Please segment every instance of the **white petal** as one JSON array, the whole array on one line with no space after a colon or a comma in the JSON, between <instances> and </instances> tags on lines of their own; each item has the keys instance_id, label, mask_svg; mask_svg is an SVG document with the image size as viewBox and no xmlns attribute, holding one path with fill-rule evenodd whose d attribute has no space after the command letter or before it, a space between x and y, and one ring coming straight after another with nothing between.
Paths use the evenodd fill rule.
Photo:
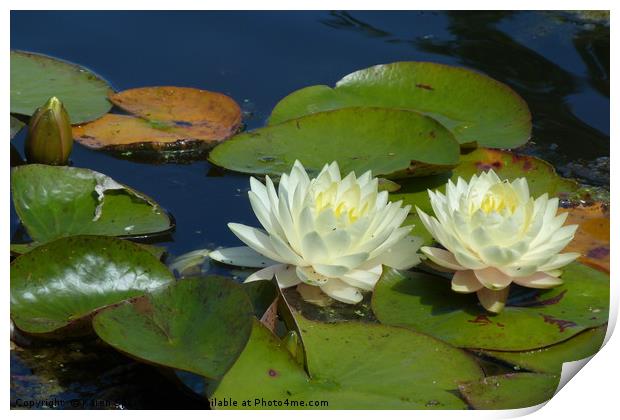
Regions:
<instances>
[{"instance_id":1,"label":"white petal","mask_svg":"<svg viewBox=\"0 0 620 420\"><path fill-rule=\"evenodd\" d=\"M332 264L344 266L350 269L356 268L366 261L368 260L369 254L364 252L358 253L339 257L333 259Z\"/></svg>"},{"instance_id":2,"label":"white petal","mask_svg":"<svg viewBox=\"0 0 620 420\"><path fill-rule=\"evenodd\" d=\"M269 237L263 232L257 229L237 223L229 223L228 226L233 233L244 243L259 253L275 261L284 262L275 249Z\"/></svg>"},{"instance_id":3,"label":"white petal","mask_svg":"<svg viewBox=\"0 0 620 420\"><path fill-rule=\"evenodd\" d=\"M494 291L486 288L483 288L477 291L477 295L480 302L483 307L487 310L491 312L498 313L504 308L506 300L508 296L509 290L509 286L503 289L498 291Z\"/></svg>"},{"instance_id":4,"label":"white petal","mask_svg":"<svg viewBox=\"0 0 620 420\"><path fill-rule=\"evenodd\" d=\"M280 264L267 267L254 273L247 277L244 283L246 283L261 280L271 280L274 276L276 271L282 268L285 265Z\"/></svg>"},{"instance_id":5,"label":"white petal","mask_svg":"<svg viewBox=\"0 0 620 420\"><path fill-rule=\"evenodd\" d=\"M479 282L487 288L494 290L499 290L507 287L513 280L513 278L505 274L496 268L492 267L488 267L484 269L474 270L474 273Z\"/></svg>"},{"instance_id":6,"label":"white petal","mask_svg":"<svg viewBox=\"0 0 620 420\"><path fill-rule=\"evenodd\" d=\"M436 264L449 269L457 271L462 270L466 270L466 268L459 264L455 258L453 254L448 251L439 248L429 247L425 246L420 249L428 258Z\"/></svg>"},{"instance_id":7,"label":"white petal","mask_svg":"<svg viewBox=\"0 0 620 420\"><path fill-rule=\"evenodd\" d=\"M341 280L354 287L369 291L373 290L382 273L382 265L378 265L367 270L353 270L340 277Z\"/></svg>"},{"instance_id":8,"label":"white petal","mask_svg":"<svg viewBox=\"0 0 620 420\"><path fill-rule=\"evenodd\" d=\"M315 230L305 235L302 240L301 246L304 259L310 263L314 264L315 263L319 264L323 263L327 261L329 257L329 251L327 247L319 234Z\"/></svg>"},{"instance_id":9,"label":"white petal","mask_svg":"<svg viewBox=\"0 0 620 420\"><path fill-rule=\"evenodd\" d=\"M317 274L321 276L328 277L339 277L346 273L350 271L350 268L346 266L340 265L318 264L314 264L312 267Z\"/></svg>"},{"instance_id":10,"label":"white petal","mask_svg":"<svg viewBox=\"0 0 620 420\"><path fill-rule=\"evenodd\" d=\"M546 272L558 269L568 264L578 258L581 254L574 252L569 253L557 254L544 264L539 267L539 271L543 271Z\"/></svg>"},{"instance_id":11,"label":"white petal","mask_svg":"<svg viewBox=\"0 0 620 420\"><path fill-rule=\"evenodd\" d=\"M559 285L564 282L559 278L551 276L548 273L539 272L530 276L518 278L514 278L513 281L518 284L525 287L546 289L554 287Z\"/></svg>"},{"instance_id":12,"label":"white petal","mask_svg":"<svg viewBox=\"0 0 620 420\"><path fill-rule=\"evenodd\" d=\"M296 267L296 272L297 276L301 281L310 285L316 286L325 284L328 280L327 276L318 273L311 267L301 267Z\"/></svg>"},{"instance_id":13,"label":"white petal","mask_svg":"<svg viewBox=\"0 0 620 420\"><path fill-rule=\"evenodd\" d=\"M403 238L386 251L371 260L373 263L382 264L395 269L404 270L408 269L420 263L419 255L417 254L423 242L422 238L409 235Z\"/></svg>"},{"instance_id":14,"label":"white petal","mask_svg":"<svg viewBox=\"0 0 620 420\"><path fill-rule=\"evenodd\" d=\"M291 265L284 265L274 273L277 281L280 288L286 288L294 286L300 283L302 281L298 277L296 273L296 267Z\"/></svg>"},{"instance_id":15,"label":"white petal","mask_svg":"<svg viewBox=\"0 0 620 420\"><path fill-rule=\"evenodd\" d=\"M470 293L475 292L479 290L484 287L477 278L474 274L472 270L463 270L455 272L455 273L452 279L451 286L454 291L461 293Z\"/></svg>"},{"instance_id":16,"label":"white petal","mask_svg":"<svg viewBox=\"0 0 620 420\"><path fill-rule=\"evenodd\" d=\"M251 191L255 193L265 207L265 208L269 208L270 204L266 189L264 185L254 177L250 178Z\"/></svg>"},{"instance_id":17,"label":"white petal","mask_svg":"<svg viewBox=\"0 0 620 420\"><path fill-rule=\"evenodd\" d=\"M327 283L321 286L321 290L329 296L336 300L349 304L355 304L360 302L363 298L363 296L359 289L351 286L340 280L336 279L330 279Z\"/></svg>"},{"instance_id":18,"label":"white petal","mask_svg":"<svg viewBox=\"0 0 620 420\"><path fill-rule=\"evenodd\" d=\"M244 267L261 268L277 264L277 262L270 259L256 252L256 251L249 247L241 246L243 247L235 247L215 250L209 253L209 257L214 260L222 263L232 265Z\"/></svg>"},{"instance_id":19,"label":"white petal","mask_svg":"<svg viewBox=\"0 0 620 420\"><path fill-rule=\"evenodd\" d=\"M328 233L328 234L324 236L324 241L329 251L329 255L336 256L345 255L349 249L349 247L351 244L351 237L349 233L343 229L338 229Z\"/></svg>"}]
</instances>

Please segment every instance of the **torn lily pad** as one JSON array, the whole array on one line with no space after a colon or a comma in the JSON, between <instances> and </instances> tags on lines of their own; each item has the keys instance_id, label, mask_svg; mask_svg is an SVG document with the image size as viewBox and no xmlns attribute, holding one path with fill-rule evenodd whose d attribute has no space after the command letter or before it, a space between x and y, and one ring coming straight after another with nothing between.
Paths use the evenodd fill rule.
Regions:
<instances>
[{"instance_id":1,"label":"torn lily pad","mask_svg":"<svg viewBox=\"0 0 620 420\"><path fill-rule=\"evenodd\" d=\"M96 311L106 306L118 303L124 300L142 295L146 291L154 290L174 280L169 270L150 252L131 242L119 239L100 236L75 236L59 239L40 246L14 260L11 264L11 318L19 329L28 333L39 334L49 333L74 325L78 332L82 332L84 326L79 323Z\"/></svg>"},{"instance_id":2,"label":"torn lily pad","mask_svg":"<svg viewBox=\"0 0 620 420\"><path fill-rule=\"evenodd\" d=\"M69 167L57 167L34 164L13 168L11 176L11 188L15 209L30 236L34 241L43 243L60 237L84 234L114 236L146 236L167 232L173 228L173 223L166 211L150 198L145 195L117 182L106 175L88 169Z\"/></svg>"}]
</instances>

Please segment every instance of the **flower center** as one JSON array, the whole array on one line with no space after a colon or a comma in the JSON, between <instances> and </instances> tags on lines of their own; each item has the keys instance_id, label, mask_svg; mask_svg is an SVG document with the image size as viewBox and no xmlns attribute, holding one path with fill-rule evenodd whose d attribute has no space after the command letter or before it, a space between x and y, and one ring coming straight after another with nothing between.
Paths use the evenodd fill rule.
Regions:
<instances>
[{"instance_id":1,"label":"flower center","mask_svg":"<svg viewBox=\"0 0 620 420\"><path fill-rule=\"evenodd\" d=\"M480 204L480 208L483 212L488 213L495 212L499 213L506 210L513 214L518 205L518 197L510 184L503 182L504 183L497 184L491 187L485 194Z\"/></svg>"},{"instance_id":2,"label":"flower center","mask_svg":"<svg viewBox=\"0 0 620 420\"><path fill-rule=\"evenodd\" d=\"M338 183L334 182L326 189L318 193L315 197L314 207L318 213L328 208L331 208L335 216L340 219L344 218L349 223L353 223L368 211L368 202L360 207L360 192L359 188L356 184L346 191L339 193L338 188Z\"/></svg>"}]
</instances>

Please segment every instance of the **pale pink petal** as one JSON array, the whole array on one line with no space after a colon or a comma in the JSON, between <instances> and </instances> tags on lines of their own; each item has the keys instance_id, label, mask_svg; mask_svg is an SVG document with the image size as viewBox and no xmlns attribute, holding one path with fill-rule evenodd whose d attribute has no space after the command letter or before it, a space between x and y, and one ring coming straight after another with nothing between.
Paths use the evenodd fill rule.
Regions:
<instances>
[{"instance_id":1,"label":"pale pink petal","mask_svg":"<svg viewBox=\"0 0 620 420\"><path fill-rule=\"evenodd\" d=\"M472 270L462 270L456 272L453 277L451 285L453 290L460 293L470 293L475 292L479 290L484 287L479 281Z\"/></svg>"}]
</instances>

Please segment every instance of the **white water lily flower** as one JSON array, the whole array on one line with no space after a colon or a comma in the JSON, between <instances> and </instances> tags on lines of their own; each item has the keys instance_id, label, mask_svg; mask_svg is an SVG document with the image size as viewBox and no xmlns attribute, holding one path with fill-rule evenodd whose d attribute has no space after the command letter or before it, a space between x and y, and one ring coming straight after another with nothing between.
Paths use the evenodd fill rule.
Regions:
<instances>
[{"instance_id":1,"label":"white water lily flower","mask_svg":"<svg viewBox=\"0 0 620 420\"><path fill-rule=\"evenodd\" d=\"M285 288L303 283L319 287L329 297L353 305L363 300L362 291L372 291L382 272L382 264L397 269L407 269L419 263L417 252L422 242L420 238L409 236L412 226L401 226L409 212L410 206L402 207L402 202L388 202L388 192L378 192L378 179L372 177L370 170L358 178L352 171L342 180L337 162L325 166L317 177L311 180L300 162L296 161L290 173L282 175L277 190L268 175L265 186L254 178L250 179L251 189L249 197L252 208L265 231L235 223L227 224L233 233L248 246L213 251L210 257L224 263L249 267L266 267L249 276L246 282L275 277L280 287Z\"/></svg>"},{"instance_id":2,"label":"white water lily flower","mask_svg":"<svg viewBox=\"0 0 620 420\"><path fill-rule=\"evenodd\" d=\"M562 283L559 269L577 258L579 253L559 253L574 237L577 225L563 226L569 213L557 214L559 200L555 197L550 199L546 193L534 200L530 195L526 178L520 178L510 182L500 180L494 170L472 177L469 183L459 178L456 184L448 182L445 195L439 192L428 191L435 217L429 216L418 208L418 213L425 227L446 250L430 247L422 247L422 251L433 263L455 273L452 280L452 289L457 292L466 293L476 292L483 307L492 312L499 312L503 309L511 283L533 288L552 288Z\"/></svg>"}]
</instances>

